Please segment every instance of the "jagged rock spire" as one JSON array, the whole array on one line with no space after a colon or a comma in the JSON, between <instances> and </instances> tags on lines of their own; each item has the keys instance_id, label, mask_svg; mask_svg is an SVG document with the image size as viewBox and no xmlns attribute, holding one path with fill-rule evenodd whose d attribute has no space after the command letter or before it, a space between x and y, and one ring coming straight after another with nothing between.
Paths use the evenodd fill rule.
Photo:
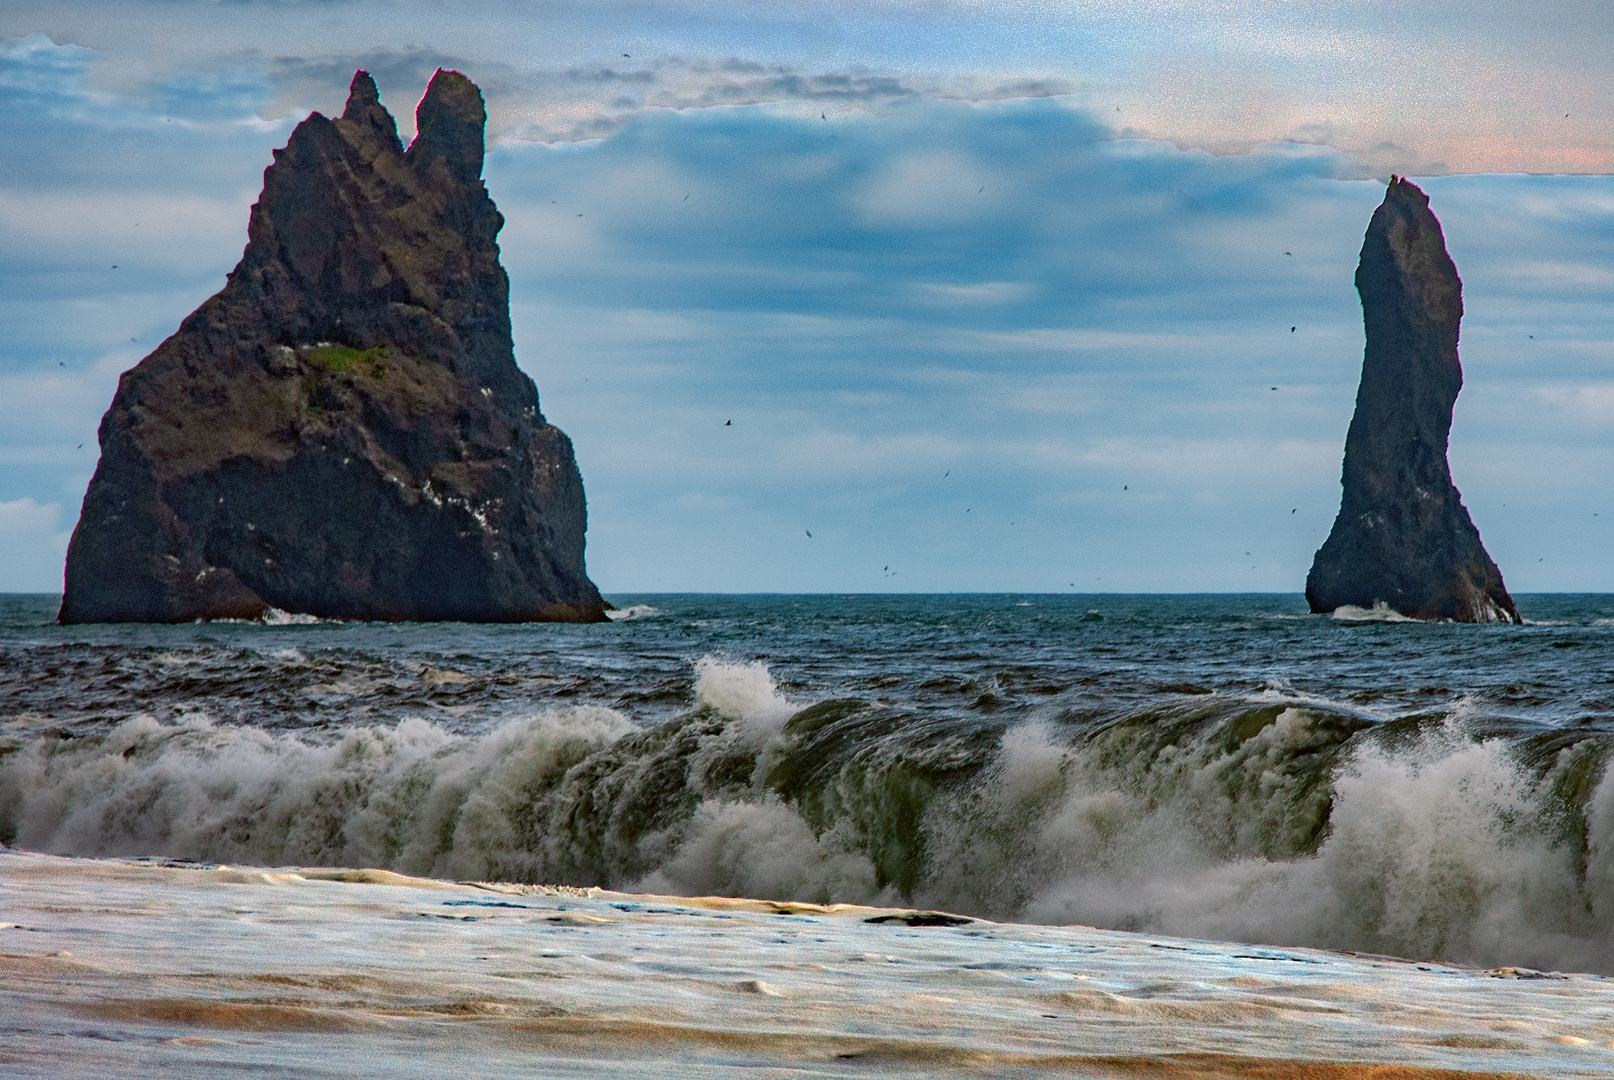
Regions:
<instances>
[{"instance_id":1,"label":"jagged rock spire","mask_svg":"<svg viewBox=\"0 0 1614 1080\"><path fill-rule=\"evenodd\" d=\"M584 570L586 503L570 440L541 416L535 385L514 362L506 277L496 240L503 221L480 179L485 111L479 90L460 73L438 71L419 106L419 133L407 155L369 74L359 71L339 119L311 114L276 154L249 220L249 244L227 285L123 379L100 428L102 454L68 552L62 622L253 618L271 607L329 617L398 620L604 620L603 602Z\"/></svg>"},{"instance_id":2,"label":"jagged rock spire","mask_svg":"<svg viewBox=\"0 0 1614 1080\"><path fill-rule=\"evenodd\" d=\"M1380 602L1410 617L1464 621L1518 621L1517 610L1451 479L1447 453L1453 410L1463 379L1457 350L1462 313L1461 282L1426 194L1407 179L1394 175L1367 229L1355 281L1363 306L1366 346L1356 409L1346 438L1340 512L1308 575L1306 593L1313 612L1332 611L1343 605L1368 607Z\"/></svg>"}]
</instances>

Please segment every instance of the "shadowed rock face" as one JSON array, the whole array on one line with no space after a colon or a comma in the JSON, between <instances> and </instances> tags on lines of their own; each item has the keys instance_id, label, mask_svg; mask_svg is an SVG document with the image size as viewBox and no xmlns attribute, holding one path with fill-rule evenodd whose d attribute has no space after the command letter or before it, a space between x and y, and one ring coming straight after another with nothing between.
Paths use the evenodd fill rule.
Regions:
<instances>
[{"instance_id":1,"label":"shadowed rock face","mask_svg":"<svg viewBox=\"0 0 1614 1080\"><path fill-rule=\"evenodd\" d=\"M1366 345L1361 384L1345 447L1342 505L1329 537L1316 555L1305 589L1312 612L1329 612L1343 605L1370 607L1379 602L1408 617L1474 622L1519 621L1518 613L1451 480L1447 452L1453 407L1463 382L1457 347L1462 310L1461 283L1426 194L1405 179L1392 178L1385 199L1372 216L1355 279L1364 310Z\"/></svg>"},{"instance_id":2,"label":"shadowed rock face","mask_svg":"<svg viewBox=\"0 0 1614 1080\"><path fill-rule=\"evenodd\" d=\"M123 379L99 430L101 457L68 551L61 622L162 621L261 616L269 607L327 617L379 620L601 621L604 603L584 571L585 500L570 440L540 415L536 387L514 362L506 277L495 240L503 221L481 182L485 112L478 88L458 72L437 72L417 110L417 136L406 152L368 74L358 72L341 119L312 114L276 154L249 222L249 245L227 284Z\"/></svg>"}]
</instances>

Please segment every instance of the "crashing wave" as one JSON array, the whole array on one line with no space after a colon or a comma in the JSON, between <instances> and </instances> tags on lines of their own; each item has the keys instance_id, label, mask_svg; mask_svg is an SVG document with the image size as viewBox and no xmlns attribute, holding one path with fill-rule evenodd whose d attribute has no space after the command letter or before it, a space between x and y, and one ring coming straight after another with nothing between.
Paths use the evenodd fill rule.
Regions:
<instances>
[{"instance_id":1,"label":"crashing wave","mask_svg":"<svg viewBox=\"0 0 1614 1080\"><path fill-rule=\"evenodd\" d=\"M765 666L705 658L697 666L692 710L651 728L603 706L547 709L480 735L457 735L419 718L387 728L349 727L329 741L189 718L172 723L139 717L99 735L22 734L0 743L0 840L31 849L85 855L161 855L216 862L380 867L411 874L832 902L899 903L993 917L1365 951L1467 963L1614 972L1614 781L1605 776L1608 736L1558 731L1525 741L1475 738L1459 719L1381 722L1354 709L1277 693L1176 697L1142 711L1096 719L1056 713L1012 726L937 717L850 698L795 704L778 691Z\"/></svg>"},{"instance_id":2,"label":"crashing wave","mask_svg":"<svg viewBox=\"0 0 1614 1080\"><path fill-rule=\"evenodd\" d=\"M1354 622L1379 622L1398 623L1419 622L1423 621L1402 614L1390 608L1386 602L1378 601L1373 604L1371 608L1364 608L1353 605L1341 605L1332 612L1331 617L1336 620Z\"/></svg>"},{"instance_id":3,"label":"crashing wave","mask_svg":"<svg viewBox=\"0 0 1614 1080\"><path fill-rule=\"evenodd\" d=\"M607 617L614 622L621 621L632 621L642 619L652 618L662 613L659 609L647 604L639 604L624 608L615 608L606 610Z\"/></svg>"}]
</instances>

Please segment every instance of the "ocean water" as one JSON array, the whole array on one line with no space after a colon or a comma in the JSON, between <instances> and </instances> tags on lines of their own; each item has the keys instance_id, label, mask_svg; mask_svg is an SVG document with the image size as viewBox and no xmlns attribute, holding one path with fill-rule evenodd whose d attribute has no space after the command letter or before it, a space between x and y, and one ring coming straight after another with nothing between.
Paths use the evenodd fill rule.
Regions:
<instances>
[{"instance_id":1,"label":"ocean water","mask_svg":"<svg viewBox=\"0 0 1614 1080\"><path fill-rule=\"evenodd\" d=\"M641 892L924 907L991 919L1391 955L1458 965L1614 973L1614 779L1605 775L1614 735L1614 596L1521 595L1525 627L1419 624L1371 611L1312 617L1299 596L612 596L622 618L601 626L312 623L285 616L263 624L55 627L55 597L0 596L0 841L23 850L87 856L160 856L208 863L370 867L429 877L603 887Z\"/></svg>"}]
</instances>

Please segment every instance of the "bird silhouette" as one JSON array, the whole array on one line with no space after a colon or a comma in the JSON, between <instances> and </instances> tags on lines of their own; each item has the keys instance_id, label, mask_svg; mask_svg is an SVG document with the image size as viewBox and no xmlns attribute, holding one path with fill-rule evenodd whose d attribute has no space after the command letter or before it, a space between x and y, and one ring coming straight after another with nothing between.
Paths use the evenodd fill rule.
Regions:
<instances>
[{"instance_id":1,"label":"bird silhouette","mask_svg":"<svg viewBox=\"0 0 1614 1080\"><path fill-rule=\"evenodd\" d=\"M732 420L726 420L725 422L725 426L731 426L732 424Z\"/></svg>"},{"instance_id":2,"label":"bird silhouette","mask_svg":"<svg viewBox=\"0 0 1614 1080\"><path fill-rule=\"evenodd\" d=\"M1296 332L1297 328L1296 326L1292 326L1291 329L1291 333L1292 333Z\"/></svg>"},{"instance_id":3,"label":"bird silhouette","mask_svg":"<svg viewBox=\"0 0 1614 1080\"><path fill-rule=\"evenodd\" d=\"M808 538L812 538L812 533L808 530L804 530Z\"/></svg>"}]
</instances>

